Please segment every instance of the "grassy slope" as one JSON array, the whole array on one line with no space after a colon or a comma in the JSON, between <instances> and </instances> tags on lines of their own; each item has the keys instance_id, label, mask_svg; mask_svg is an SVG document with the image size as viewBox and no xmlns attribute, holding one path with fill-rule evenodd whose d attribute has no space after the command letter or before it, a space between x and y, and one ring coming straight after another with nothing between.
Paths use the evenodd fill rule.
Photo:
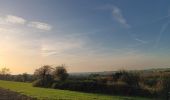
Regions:
<instances>
[{"instance_id":1,"label":"grassy slope","mask_svg":"<svg viewBox=\"0 0 170 100\"><path fill-rule=\"evenodd\" d=\"M85 93L71 91L65 90L52 89L42 88L32 87L32 84L30 83L15 82L7 81L1 81L0 79L0 87L2 88L9 89L13 91L17 91L18 92L29 96L36 97L39 99L52 100L95 100L93 99L98 100L150 100L148 99L136 97L127 97L115 96L111 96L99 94Z\"/></svg>"}]
</instances>

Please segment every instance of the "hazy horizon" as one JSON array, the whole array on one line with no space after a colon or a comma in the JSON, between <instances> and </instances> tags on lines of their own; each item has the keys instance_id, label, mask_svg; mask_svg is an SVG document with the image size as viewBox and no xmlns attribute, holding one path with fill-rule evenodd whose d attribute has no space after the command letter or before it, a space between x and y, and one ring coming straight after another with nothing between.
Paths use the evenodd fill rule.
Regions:
<instances>
[{"instance_id":1,"label":"hazy horizon","mask_svg":"<svg viewBox=\"0 0 170 100\"><path fill-rule=\"evenodd\" d=\"M170 45L167 43L170 43L170 0L125 0L60 0L26 0L28 1L16 0L10 1L4 0L0 0L0 68L5 67L9 68L13 74L21 73L25 72L29 73L33 73L35 69L43 65L53 65L55 66L65 64L69 72L89 72L112 71L122 69L137 69L160 68L170 67Z\"/></svg>"}]
</instances>

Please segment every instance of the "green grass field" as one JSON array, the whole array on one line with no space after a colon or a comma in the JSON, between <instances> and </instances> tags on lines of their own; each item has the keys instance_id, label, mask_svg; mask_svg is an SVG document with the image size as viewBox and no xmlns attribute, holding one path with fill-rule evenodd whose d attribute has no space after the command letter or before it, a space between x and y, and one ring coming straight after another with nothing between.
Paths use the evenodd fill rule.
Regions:
<instances>
[{"instance_id":1,"label":"green grass field","mask_svg":"<svg viewBox=\"0 0 170 100\"><path fill-rule=\"evenodd\" d=\"M0 79L0 87L5 89L9 89L9 90L18 92L22 94L29 95L27 96L35 97L41 100L43 99L44 100L152 100L150 99L143 98L137 97L128 97L116 96L112 96L99 94L85 93L70 91L66 90L52 89L44 88L32 87L32 84L30 83L15 82L7 81L1 81Z\"/></svg>"}]
</instances>

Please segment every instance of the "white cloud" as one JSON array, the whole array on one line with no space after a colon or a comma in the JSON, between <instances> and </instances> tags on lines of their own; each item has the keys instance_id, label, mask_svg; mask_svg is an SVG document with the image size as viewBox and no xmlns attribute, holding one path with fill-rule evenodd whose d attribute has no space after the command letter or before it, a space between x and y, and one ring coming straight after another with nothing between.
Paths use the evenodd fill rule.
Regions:
<instances>
[{"instance_id":1,"label":"white cloud","mask_svg":"<svg viewBox=\"0 0 170 100\"><path fill-rule=\"evenodd\" d=\"M29 21L31 22L27 21L28 20L21 17L13 15L7 15L3 17L1 15L0 18L0 25L13 25L17 24L24 25L25 24L29 27L30 27L42 30L48 31L52 29L52 26L46 23L42 22L34 21Z\"/></svg>"},{"instance_id":2,"label":"white cloud","mask_svg":"<svg viewBox=\"0 0 170 100\"><path fill-rule=\"evenodd\" d=\"M143 40L142 40L138 38L135 38L135 40L143 44L146 44L148 42Z\"/></svg>"},{"instance_id":3,"label":"white cloud","mask_svg":"<svg viewBox=\"0 0 170 100\"><path fill-rule=\"evenodd\" d=\"M122 13L120 9L118 7L114 6L112 10L112 14L115 20L116 20L120 23L126 27L130 27L130 26L127 22L125 18L124 18Z\"/></svg>"},{"instance_id":4,"label":"white cloud","mask_svg":"<svg viewBox=\"0 0 170 100\"><path fill-rule=\"evenodd\" d=\"M4 19L5 18L0 17L0 25L8 24L7 23Z\"/></svg>"},{"instance_id":5,"label":"white cloud","mask_svg":"<svg viewBox=\"0 0 170 100\"><path fill-rule=\"evenodd\" d=\"M16 16L11 15L7 15L5 18L5 20L7 23L20 24L25 24L26 20L24 18Z\"/></svg>"},{"instance_id":6,"label":"white cloud","mask_svg":"<svg viewBox=\"0 0 170 100\"><path fill-rule=\"evenodd\" d=\"M52 26L46 23L38 22L34 21L32 22L31 22L27 25L30 27L31 27L43 30L47 31L51 30Z\"/></svg>"}]
</instances>

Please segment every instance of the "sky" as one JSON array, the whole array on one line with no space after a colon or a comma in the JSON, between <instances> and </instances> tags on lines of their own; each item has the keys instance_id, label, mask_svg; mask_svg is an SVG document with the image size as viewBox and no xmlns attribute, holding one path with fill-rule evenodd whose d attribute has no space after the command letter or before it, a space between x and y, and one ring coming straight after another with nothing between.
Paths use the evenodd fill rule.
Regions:
<instances>
[{"instance_id":1,"label":"sky","mask_svg":"<svg viewBox=\"0 0 170 100\"><path fill-rule=\"evenodd\" d=\"M170 1L168 0L0 0L0 68L6 67L9 68L13 74L24 73L24 72L33 73L35 69L43 65L50 65L55 66L65 64L68 72L90 72L111 71L123 69L134 70L156 68L165 68L170 67Z\"/></svg>"}]
</instances>

